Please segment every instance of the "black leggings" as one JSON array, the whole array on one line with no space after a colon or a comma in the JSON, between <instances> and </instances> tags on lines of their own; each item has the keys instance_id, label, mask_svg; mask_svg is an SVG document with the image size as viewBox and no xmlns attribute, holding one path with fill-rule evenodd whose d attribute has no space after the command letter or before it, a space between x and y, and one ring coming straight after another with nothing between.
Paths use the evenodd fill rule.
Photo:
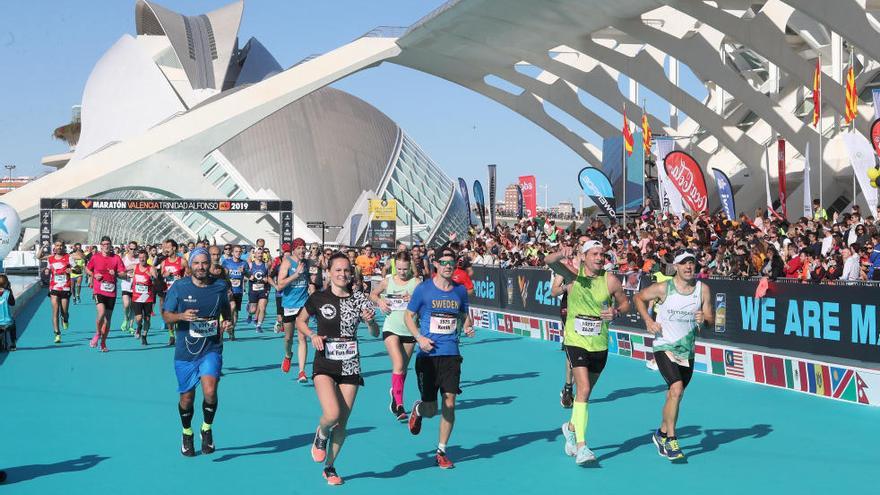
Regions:
<instances>
[{"instance_id":1,"label":"black leggings","mask_svg":"<svg viewBox=\"0 0 880 495\"><path fill-rule=\"evenodd\" d=\"M677 381L681 381L683 388L686 388L690 381L693 373L694 362L693 358L689 360L690 366L685 367L680 365L669 358L664 351L654 352L655 363L658 365L658 370L663 377L669 387Z\"/></svg>"},{"instance_id":2,"label":"black leggings","mask_svg":"<svg viewBox=\"0 0 880 495\"><path fill-rule=\"evenodd\" d=\"M3 333L4 344L5 342L5 335L8 333L11 337L11 343L14 347L17 341L17 330L14 322L9 325L0 325L0 333Z\"/></svg>"}]
</instances>

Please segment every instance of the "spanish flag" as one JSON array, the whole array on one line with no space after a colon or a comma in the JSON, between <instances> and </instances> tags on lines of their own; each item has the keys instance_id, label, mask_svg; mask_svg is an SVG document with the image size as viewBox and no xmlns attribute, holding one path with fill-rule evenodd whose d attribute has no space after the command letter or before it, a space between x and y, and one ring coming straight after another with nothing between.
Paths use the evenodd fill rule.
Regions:
<instances>
[{"instance_id":1,"label":"spanish flag","mask_svg":"<svg viewBox=\"0 0 880 495\"><path fill-rule=\"evenodd\" d=\"M854 68L852 62L846 73L845 94L845 123L850 124L855 118L857 114L857 109L858 97L854 77Z\"/></svg>"},{"instance_id":2,"label":"spanish flag","mask_svg":"<svg viewBox=\"0 0 880 495\"><path fill-rule=\"evenodd\" d=\"M643 111L642 125L643 137L643 145L646 157L650 154L652 139L652 134L648 120L647 113Z\"/></svg>"},{"instance_id":3,"label":"spanish flag","mask_svg":"<svg viewBox=\"0 0 880 495\"><path fill-rule=\"evenodd\" d=\"M816 65L813 77L812 98L814 107L813 110L813 119L812 124L815 128L818 125L821 114L821 66L820 59L817 57Z\"/></svg>"},{"instance_id":4,"label":"spanish flag","mask_svg":"<svg viewBox=\"0 0 880 495\"><path fill-rule=\"evenodd\" d=\"M626 117L626 110L624 104L623 113L623 126L622 130L623 136L624 146L627 156L631 156L633 152L634 148L634 138L629 127L628 121Z\"/></svg>"}]
</instances>

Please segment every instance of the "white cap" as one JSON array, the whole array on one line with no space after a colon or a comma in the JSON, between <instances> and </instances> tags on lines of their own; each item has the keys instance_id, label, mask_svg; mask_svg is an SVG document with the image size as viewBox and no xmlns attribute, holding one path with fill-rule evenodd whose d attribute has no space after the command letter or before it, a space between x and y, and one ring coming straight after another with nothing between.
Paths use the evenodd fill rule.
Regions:
<instances>
[{"instance_id":1,"label":"white cap","mask_svg":"<svg viewBox=\"0 0 880 495\"><path fill-rule=\"evenodd\" d=\"M691 253L686 251L677 255L674 259L673 264L681 264L686 262L690 260L696 262L696 257Z\"/></svg>"},{"instance_id":2,"label":"white cap","mask_svg":"<svg viewBox=\"0 0 880 495\"><path fill-rule=\"evenodd\" d=\"M588 240L582 247L580 252L585 253L591 249L598 247L601 248L603 247L601 243L598 241L592 240Z\"/></svg>"}]
</instances>

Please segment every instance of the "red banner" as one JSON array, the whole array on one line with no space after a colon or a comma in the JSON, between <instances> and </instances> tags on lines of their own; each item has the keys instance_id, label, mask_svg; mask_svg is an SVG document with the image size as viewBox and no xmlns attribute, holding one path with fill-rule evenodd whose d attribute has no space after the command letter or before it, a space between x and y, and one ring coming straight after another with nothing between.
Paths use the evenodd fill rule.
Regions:
<instances>
[{"instance_id":1,"label":"red banner","mask_svg":"<svg viewBox=\"0 0 880 495\"><path fill-rule=\"evenodd\" d=\"M664 168L669 178L681 195L686 204L691 211L698 212L707 211L708 200L706 183L701 169L694 158L682 151L671 151L664 160Z\"/></svg>"},{"instance_id":2,"label":"red banner","mask_svg":"<svg viewBox=\"0 0 880 495\"><path fill-rule=\"evenodd\" d=\"M880 119L876 119L872 124L870 131L870 135L872 144L876 153L880 156Z\"/></svg>"},{"instance_id":3,"label":"red banner","mask_svg":"<svg viewBox=\"0 0 880 495\"><path fill-rule=\"evenodd\" d=\"M787 220L787 212L786 201L787 197L786 182L785 144L786 146L785 139L778 139L778 172L779 194L779 199L781 203L782 214Z\"/></svg>"},{"instance_id":4,"label":"red banner","mask_svg":"<svg viewBox=\"0 0 880 495\"><path fill-rule=\"evenodd\" d=\"M531 175L529 176L519 176L519 184L523 195L525 210L525 215L528 219L537 215L537 201L536 180L535 176Z\"/></svg>"}]
</instances>

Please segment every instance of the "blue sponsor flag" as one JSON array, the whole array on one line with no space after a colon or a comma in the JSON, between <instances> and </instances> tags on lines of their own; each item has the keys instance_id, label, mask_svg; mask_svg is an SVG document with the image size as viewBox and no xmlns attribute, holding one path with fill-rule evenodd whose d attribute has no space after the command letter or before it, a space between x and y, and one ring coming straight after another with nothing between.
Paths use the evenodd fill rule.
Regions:
<instances>
[{"instance_id":1,"label":"blue sponsor flag","mask_svg":"<svg viewBox=\"0 0 880 495\"><path fill-rule=\"evenodd\" d=\"M473 220L472 213L469 200L469 195L467 185L463 178L458 178L459 187L465 203L467 211L468 225L473 225Z\"/></svg>"},{"instance_id":2,"label":"blue sponsor flag","mask_svg":"<svg viewBox=\"0 0 880 495\"><path fill-rule=\"evenodd\" d=\"M485 207L485 201L482 187L479 181L475 179L473 186L473 190L474 198L477 208L478 213L480 217L481 226L485 229L486 224L485 219L486 212Z\"/></svg>"},{"instance_id":3,"label":"blue sponsor flag","mask_svg":"<svg viewBox=\"0 0 880 495\"><path fill-rule=\"evenodd\" d=\"M606 175L600 170L593 167L585 167L578 173L578 180L581 187L585 194L611 218L615 218L616 212L614 195L611 183Z\"/></svg>"},{"instance_id":4,"label":"blue sponsor flag","mask_svg":"<svg viewBox=\"0 0 880 495\"><path fill-rule=\"evenodd\" d=\"M734 196L729 178L721 170L713 169L714 176L719 194L721 204L729 220L730 219L736 219Z\"/></svg>"}]
</instances>

